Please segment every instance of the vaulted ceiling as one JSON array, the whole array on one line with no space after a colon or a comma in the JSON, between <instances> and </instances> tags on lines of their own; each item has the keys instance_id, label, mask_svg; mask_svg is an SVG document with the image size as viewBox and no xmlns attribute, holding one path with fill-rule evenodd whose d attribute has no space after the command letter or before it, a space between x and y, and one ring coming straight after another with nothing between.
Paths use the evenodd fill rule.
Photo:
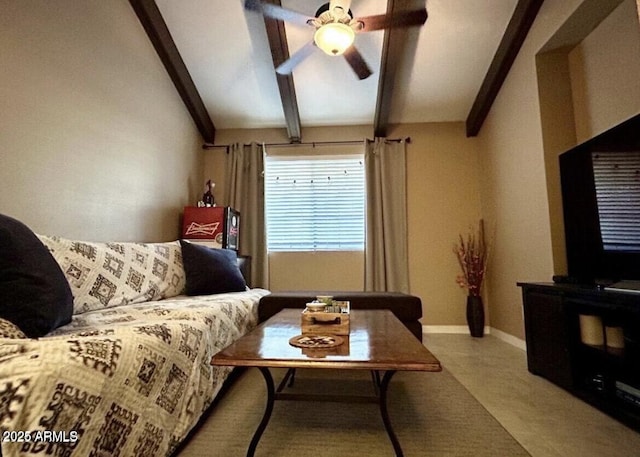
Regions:
<instances>
[{"instance_id":1,"label":"vaulted ceiling","mask_svg":"<svg viewBox=\"0 0 640 457\"><path fill-rule=\"evenodd\" d=\"M135 10L206 142L214 143L216 128L286 128L291 142L301 141L301 127L348 125L372 125L372 135L385 136L389 124L432 122L465 121L468 136L476 135L541 5L543 0L427 0L383 0L352 0L351 7L354 16L368 16L427 7L428 19L424 26L357 34L355 44L374 74L360 81L343 58L329 56L317 50L295 68L291 75L278 75L273 68L313 39L313 28L265 18L259 12L247 11L242 0L129 0ZM266 0L312 17L325 0Z\"/></svg>"}]
</instances>

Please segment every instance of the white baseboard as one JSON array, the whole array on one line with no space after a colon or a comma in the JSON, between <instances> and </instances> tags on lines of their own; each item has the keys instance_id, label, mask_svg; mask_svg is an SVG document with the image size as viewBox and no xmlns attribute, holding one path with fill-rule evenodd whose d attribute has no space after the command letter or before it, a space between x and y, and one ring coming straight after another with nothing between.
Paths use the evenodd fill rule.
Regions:
<instances>
[{"instance_id":1,"label":"white baseboard","mask_svg":"<svg viewBox=\"0 0 640 457\"><path fill-rule=\"evenodd\" d=\"M422 325L423 334L436 333L461 334L469 334L468 326L462 325ZM487 326L485 329L485 333L489 333L491 328Z\"/></svg>"},{"instance_id":2,"label":"white baseboard","mask_svg":"<svg viewBox=\"0 0 640 457\"><path fill-rule=\"evenodd\" d=\"M423 325L422 328L423 334L434 334L438 333L443 334L469 334L468 326L462 325ZM518 348L526 351L526 342L523 340L507 333L492 327L486 326L484 332L486 334L490 334L505 342L510 344Z\"/></svg>"},{"instance_id":3,"label":"white baseboard","mask_svg":"<svg viewBox=\"0 0 640 457\"><path fill-rule=\"evenodd\" d=\"M522 350L526 351L526 342L523 340L512 335L492 327L492 335Z\"/></svg>"}]
</instances>

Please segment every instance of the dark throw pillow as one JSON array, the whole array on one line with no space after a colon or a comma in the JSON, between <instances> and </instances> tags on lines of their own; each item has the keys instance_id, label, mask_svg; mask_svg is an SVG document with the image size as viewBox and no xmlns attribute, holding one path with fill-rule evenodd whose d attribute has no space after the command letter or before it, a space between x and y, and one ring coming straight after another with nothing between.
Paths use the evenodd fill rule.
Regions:
<instances>
[{"instance_id":1,"label":"dark throw pillow","mask_svg":"<svg viewBox=\"0 0 640 457\"><path fill-rule=\"evenodd\" d=\"M73 309L73 297L68 283L59 265L45 246L26 225L10 217L0 214L0 316L16 325L30 338L40 337L60 326L70 322Z\"/></svg>"},{"instance_id":2,"label":"dark throw pillow","mask_svg":"<svg viewBox=\"0 0 640 457\"><path fill-rule=\"evenodd\" d=\"M246 291L246 283L237 264L237 255L235 251L226 249L215 249L181 240L183 262L186 278L186 295L204 295L231 292Z\"/></svg>"}]
</instances>

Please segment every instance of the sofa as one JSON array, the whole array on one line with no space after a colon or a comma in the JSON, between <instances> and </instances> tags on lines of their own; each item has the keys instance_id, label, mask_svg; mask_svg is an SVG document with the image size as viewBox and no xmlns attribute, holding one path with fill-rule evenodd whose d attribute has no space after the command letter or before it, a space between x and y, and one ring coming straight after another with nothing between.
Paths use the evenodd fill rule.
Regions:
<instances>
[{"instance_id":1,"label":"sofa","mask_svg":"<svg viewBox=\"0 0 640 457\"><path fill-rule=\"evenodd\" d=\"M0 305L0 407L1 455L112 456L170 456L212 403L232 368L210 366L211 356L257 326L259 300L269 291L248 288L238 268L233 251L211 249L182 241L159 243L97 243L37 235L15 219L0 215L0 294L4 300Z\"/></svg>"},{"instance_id":2,"label":"sofa","mask_svg":"<svg viewBox=\"0 0 640 457\"><path fill-rule=\"evenodd\" d=\"M388 309L422 342L422 325L419 320L422 316L422 303L419 297L398 292L371 292L339 291L283 291L274 293L261 297L259 305L259 321L263 322L284 308L304 308L307 303L313 301L318 295L331 295L336 300L349 300L351 309Z\"/></svg>"}]
</instances>

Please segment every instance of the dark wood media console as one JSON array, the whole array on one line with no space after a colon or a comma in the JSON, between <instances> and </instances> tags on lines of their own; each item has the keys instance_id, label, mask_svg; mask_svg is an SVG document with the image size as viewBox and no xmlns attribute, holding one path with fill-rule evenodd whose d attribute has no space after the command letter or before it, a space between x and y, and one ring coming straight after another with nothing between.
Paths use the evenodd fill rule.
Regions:
<instances>
[{"instance_id":1,"label":"dark wood media console","mask_svg":"<svg viewBox=\"0 0 640 457\"><path fill-rule=\"evenodd\" d=\"M605 290L592 286L546 283L517 283L522 288L526 336L528 368L530 372L545 378L636 430L640 431L640 294ZM587 327L583 319L602 324L602 342L594 338L594 326ZM606 340L609 331L611 341Z\"/></svg>"}]
</instances>

